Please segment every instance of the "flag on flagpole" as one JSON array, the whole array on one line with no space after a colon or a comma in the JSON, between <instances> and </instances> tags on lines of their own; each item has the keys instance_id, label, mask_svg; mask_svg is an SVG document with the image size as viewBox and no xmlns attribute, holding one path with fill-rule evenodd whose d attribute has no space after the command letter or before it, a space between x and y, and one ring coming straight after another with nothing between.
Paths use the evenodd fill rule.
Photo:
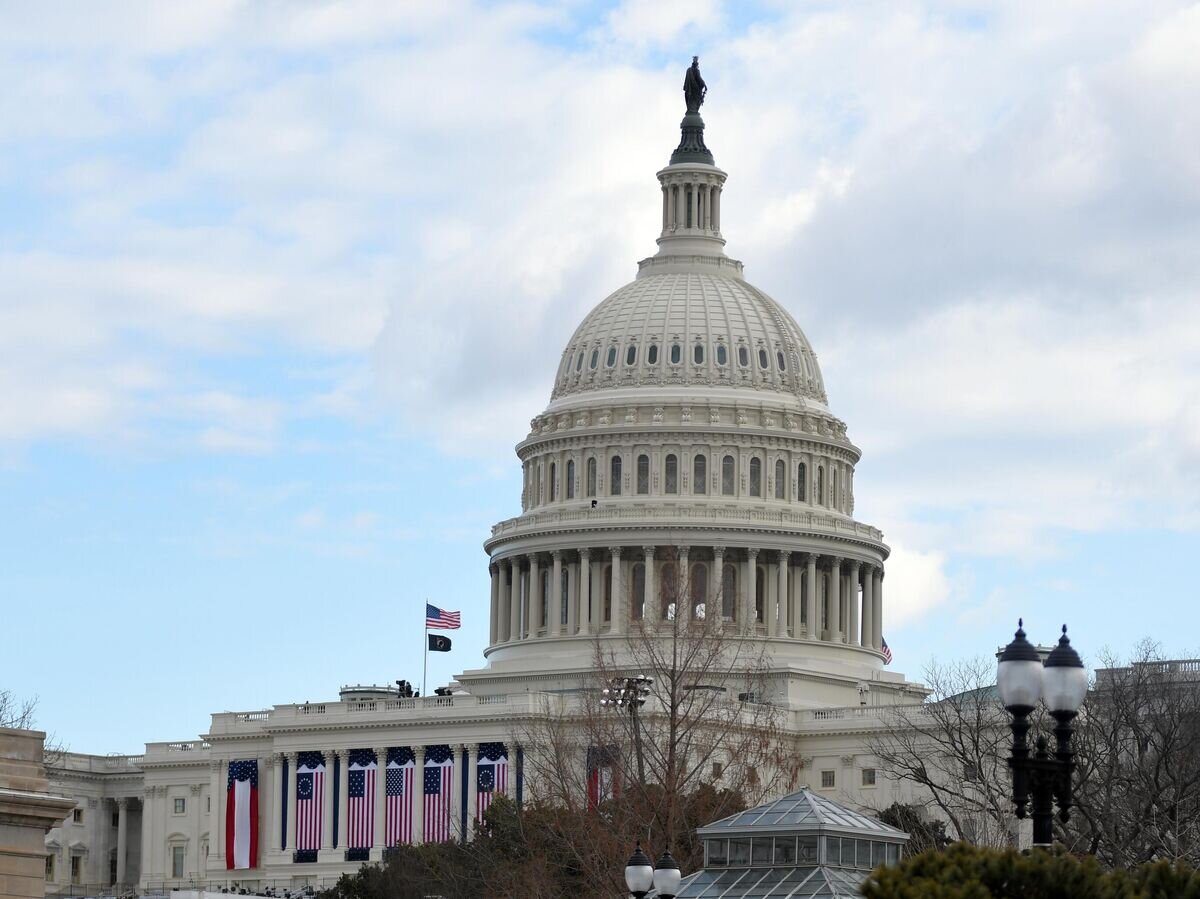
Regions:
<instances>
[{"instance_id":1,"label":"flag on flagpole","mask_svg":"<svg viewBox=\"0 0 1200 899\"><path fill-rule=\"evenodd\" d=\"M296 791L296 850L316 850L321 847L323 821L324 789L326 767L322 753L313 751L299 753L297 764Z\"/></svg>"},{"instance_id":2,"label":"flag on flagpole","mask_svg":"<svg viewBox=\"0 0 1200 899\"><path fill-rule=\"evenodd\" d=\"M428 650L434 652L450 652L452 647L452 642L450 638L442 635L431 634L427 635L428 641Z\"/></svg>"},{"instance_id":3,"label":"flag on flagpole","mask_svg":"<svg viewBox=\"0 0 1200 899\"><path fill-rule=\"evenodd\" d=\"M503 743L484 743L479 746L477 769L477 786L478 790L477 819L481 821L495 796L506 794L508 786L508 759L506 749Z\"/></svg>"},{"instance_id":4,"label":"flag on flagpole","mask_svg":"<svg viewBox=\"0 0 1200 899\"><path fill-rule=\"evenodd\" d=\"M346 845L350 848L371 848L374 844L374 816L377 776L377 762L375 753L368 749L350 750L348 759Z\"/></svg>"},{"instance_id":5,"label":"flag on flagpole","mask_svg":"<svg viewBox=\"0 0 1200 899\"><path fill-rule=\"evenodd\" d=\"M461 625L461 613L457 611L446 611L427 603L426 608L426 629L459 629Z\"/></svg>"},{"instance_id":6,"label":"flag on flagpole","mask_svg":"<svg viewBox=\"0 0 1200 899\"><path fill-rule=\"evenodd\" d=\"M453 758L449 745L435 745L426 748L425 769L423 775L424 807L424 842L429 843L445 842L451 840L451 807Z\"/></svg>"},{"instance_id":7,"label":"flag on flagpole","mask_svg":"<svg viewBox=\"0 0 1200 899\"><path fill-rule=\"evenodd\" d=\"M385 848L412 842L415 759L410 748L403 747L389 749L385 777L386 809Z\"/></svg>"},{"instance_id":8,"label":"flag on flagpole","mask_svg":"<svg viewBox=\"0 0 1200 899\"><path fill-rule=\"evenodd\" d=\"M226 835L226 853L227 869L248 869L257 867L258 841L258 766L256 760L230 761L228 768Z\"/></svg>"},{"instance_id":9,"label":"flag on flagpole","mask_svg":"<svg viewBox=\"0 0 1200 899\"><path fill-rule=\"evenodd\" d=\"M881 642L882 644L881 649L884 659L885 665L889 665L892 661L892 653L885 639L881 637Z\"/></svg>"}]
</instances>

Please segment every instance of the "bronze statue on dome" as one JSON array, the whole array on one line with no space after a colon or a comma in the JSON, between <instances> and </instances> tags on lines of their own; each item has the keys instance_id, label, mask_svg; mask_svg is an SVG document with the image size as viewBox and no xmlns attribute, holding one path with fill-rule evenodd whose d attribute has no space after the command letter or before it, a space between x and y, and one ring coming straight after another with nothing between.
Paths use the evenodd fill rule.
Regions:
<instances>
[{"instance_id":1,"label":"bronze statue on dome","mask_svg":"<svg viewBox=\"0 0 1200 899\"><path fill-rule=\"evenodd\" d=\"M697 113L705 98L707 87L700 73L698 62L698 56L694 56L693 61L686 73L683 88L685 95L687 113Z\"/></svg>"}]
</instances>

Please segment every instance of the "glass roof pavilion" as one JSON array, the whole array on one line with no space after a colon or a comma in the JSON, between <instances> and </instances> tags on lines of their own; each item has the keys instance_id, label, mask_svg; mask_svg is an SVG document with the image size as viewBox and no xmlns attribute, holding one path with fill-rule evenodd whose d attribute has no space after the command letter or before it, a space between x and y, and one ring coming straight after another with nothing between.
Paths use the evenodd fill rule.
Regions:
<instances>
[{"instance_id":1,"label":"glass roof pavilion","mask_svg":"<svg viewBox=\"0 0 1200 899\"><path fill-rule=\"evenodd\" d=\"M898 862L908 834L804 789L698 829L705 844L705 868L683 879L677 899L786 899L792 897L823 899L860 896L859 888L874 867Z\"/></svg>"}]
</instances>

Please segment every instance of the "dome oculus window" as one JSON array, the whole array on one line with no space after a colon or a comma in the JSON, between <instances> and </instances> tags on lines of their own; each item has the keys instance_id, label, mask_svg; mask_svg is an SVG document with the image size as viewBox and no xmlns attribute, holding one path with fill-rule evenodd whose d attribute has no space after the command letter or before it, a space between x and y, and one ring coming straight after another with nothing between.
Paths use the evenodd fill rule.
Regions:
<instances>
[{"instance_id":1,"label":"dome oculus window","mask_svg":"<svg viewBox=\"0 0 1200 899\"><path fill-rule=\"evenodd\" d=\"M765 349L760 348L758 352L758 356L760 368L764 370L768 368L769 364L769 358Z\"/></svg>"},{"instance_id":2,"label":"dome oculus window","mask_svg":"<svg viewBox=\"0 0 1200 899\"><path fill-rule=\"evenodd\" d=\"M653 365L657 363L658 359L658 348L656 344L651 344L647 353L647 364Z\"/></svg>"},{"instance_id":3,"label":"dome oculus window","mask_svg":"<svg viewBox=\"0 0 1200 899\"><path fill-rule=\"evenodd\" d=\"M704 360L704 348L702 344L696 344L694 347L694 351L693 355L695 364L702 364Z\"/></svg>"},{"instance_id":4,"label":"dome oculus window","mask_svg":"<svg viewBox=\"0 0 1200 899\"><path fill-rule=\"evenodd\" d=\"M716 360L719 365L723 366L727 364L727 348L722 344L718 344L716 351Z\"/></svg>"},{"instance_id":5,"label":"dome oculus window","mask_svg":"<svg viewBox=\"0 0 1200 899\"><path fill-rule=\"evenodd\" d=\"M617 347L613 346L608 349L606 357L606 367L611 368L615 366L617 358Z\"/></svg>"},{"instance_id":6,"label":"dome oculus window","mask_svg":"<svg viewBox=\"0 0 1200 899\"><path fill-rule=\"evenodd\" d=\"M631 366L636 363L637 353L637 349L635 345L630 345L627 349L625 363L627 366Z\"/></svg>"},{"instance_id":7,"label":"dome oculus window","mask_svg":"<svg viewBox=\"0 0 1200 899\"><path fill-rule=\"evenodd\" d=\"M786 371L786 366L784 353L781 351L777 351L777 360L780 371Z\"/></svg>"},{"instance_id":8,"label":"dome oculus window","mask_svg":"<svg viewBox=\"0 0 1200 899\"><path fill-rule=\"evenodd\" d=\"M749 366L749 354L747 349L744 345L738 348L738 357L739 365L744 368Z\"/></svg>"},{"instance_id":9,"label":"dome oculus window","mask_svg":"<svg viewBox=\"0 0 1200 899\"><path fill-rule=\"evenodd\" d=\"M681 362L681 347L678 343L671 345L670 359L671 363L677 365Z\"/></svg>"},{"instance_id":10,"label":"dome oculus window","mask_svg":"<svg viewBox=\"0 0 1200 899\"><path fill-rule=\"evenodd\" d=\"M597 348L593 350L591 356L589 366L590 369L593 370L597 368L599 357L599 349Z\"/></svg>"}]
</instances>

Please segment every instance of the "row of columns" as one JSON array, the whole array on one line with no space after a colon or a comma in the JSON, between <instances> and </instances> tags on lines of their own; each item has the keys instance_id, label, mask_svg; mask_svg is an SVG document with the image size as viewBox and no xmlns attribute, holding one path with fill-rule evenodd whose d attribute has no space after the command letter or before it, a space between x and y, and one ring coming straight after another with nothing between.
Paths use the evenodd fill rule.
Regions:
<instances>
[{"instance_id":1,"label":"row of columns","mask_svg":"<svg viewBox=\"0 0 1200 899\"><path fill-rule=\"evenodd\" d=\"M663 185L663 217L662 227L664 233L678 232L689 228L688 222L690 217L690 229L720 232L720 204L721 188L718 184L675 182Z\"/></svg>"},{"instance_id":2,"label":"row of columns","mask_svg":"<svg viewBox=\"0 0 1200 899\"><path fill-rule=\"evenodd\" d=\"M773 550L766 566L771 583L764 584L762 619L757 612L759 549L737 550L745 559L732 563L741 567L735 616L739 632L748 635L762 631L769 637L789 636L860 645L877 650L882 649L882 566L836 556ZM550 597L543 597L542 554L504 558L491 565L490 645L527 640L542 636L589 636L603 632L621 635L632 618L632 598L624 584L623 546L603 550L581 549L570 554L560 550L551 552ZM645 566L644 608L648 617L661 617L657 571L657 545L635 548ZM727 548L714 545L706 601L721 599ZM599 565L611 565L611 607L607 616L601 607L606 598L601 571L593 572L593 552ZM689 547L674 547L677 570L685 582L689 571ZM826 577L824 625L818 617L818 568ZM563 570L567 571L566 621L563 625ZM792 556L800 556L796 580L791 580ZM540 626L543 601L549 601L545 627Z\"/></svg>"}]
</instances>

